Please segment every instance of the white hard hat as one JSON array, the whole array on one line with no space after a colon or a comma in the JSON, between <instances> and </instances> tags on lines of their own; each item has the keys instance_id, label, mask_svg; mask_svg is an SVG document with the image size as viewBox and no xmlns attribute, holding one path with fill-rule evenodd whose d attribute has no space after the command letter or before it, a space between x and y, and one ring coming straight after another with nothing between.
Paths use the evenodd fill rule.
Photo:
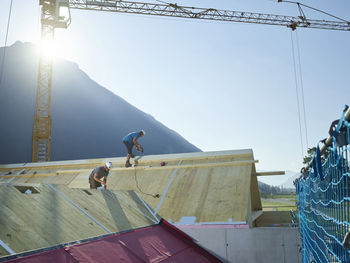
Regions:
<instances>
[{"instance_id":1,"label":"white hard hat","mask_svg":"<svg viewBox=\"0 0 350 263\"><path fill-rule=\"evenodd\" d=\"M140 130L141 133L142 131L143 135L146 135L146 132L144 130Z\"/></svg>"},{"instance_id":2,"label":"white hard hat","mask_svg":"<svg viewBox=\"0 0 350 263\"><path fill-rule=\"evenodd\" d=\"M113 165L112 166L112 162L106 162L105 166L109 169L111 169Z\"/></svg>"}]
</instances>

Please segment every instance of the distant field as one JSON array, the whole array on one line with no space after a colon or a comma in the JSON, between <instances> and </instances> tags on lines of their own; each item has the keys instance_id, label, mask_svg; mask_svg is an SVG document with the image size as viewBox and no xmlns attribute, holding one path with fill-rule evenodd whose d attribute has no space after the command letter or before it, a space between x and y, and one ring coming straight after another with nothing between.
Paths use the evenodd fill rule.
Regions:
<instances>
[{"instance_id":1,"label":"distant field","mask_svg":"<svg viewBox=\"0 0 350 263\"><path fill-rule=\"evenodd\" d=\"M268 198L261 198L263 210L266 211L287 211L292 210L296 211L297 210L296 199L296 195L270 195L266 197Z\"/></svg>"},{"instance_id":2,"label":"distant field","mask_svg":"<svg viewBox=\"0 0 350 263\"><path fill-rule=\"evenodd\" d=\"M262 206L264 211L288 211L292 210L295 211L297 210L297 206L295 205L290 205L282 203L266 201L262 200Z\"/></svg>"},{"instance_id":3,"label":"distant field","mask_svg":"<svg viewBox=\"0 0 350 263\"><path fill-rule=\"evenodd\" d=\"M296 201L297 196L296 195L292 195L290 194L288 195L273 195L270 197L268 198L277 199L288 199L292 201Z\"/></svg>"},{"instance_id":4,"label":"distant field","mask_svg":"<svg viewBox=\"0 0 350 263\"><path fill-rule=\"evenodd\" d=\"M286 199L291 201L296 202L296 198L297 198L296 194L294 195L290 194L286 195L277 194L279 195L261 195L261 198L268 199Z\"/></svg>"}]
</instances>

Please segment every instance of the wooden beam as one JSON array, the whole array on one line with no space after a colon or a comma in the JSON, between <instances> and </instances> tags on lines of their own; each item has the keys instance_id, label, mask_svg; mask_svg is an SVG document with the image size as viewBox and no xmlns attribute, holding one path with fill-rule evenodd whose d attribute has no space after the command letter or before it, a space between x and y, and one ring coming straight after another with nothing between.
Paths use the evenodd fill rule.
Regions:
<instances>
[{"instance_id":1,"label":"wooden beam","mask_svg":"<svg viewBox=\"0 0 350 263\"><path fill-rule=\"evenodd\" d=\"M266 176L281 175L285 175L285 171L272 171L268 172L258 172L251 174L254 176Z\"/></svg>"},{"instance_id":2,"label":"wooden beam","mask_svg":"<svg viewBox=\"0 0 350 263\"><path fill-rule=\"evenodd\" d=\"M241 150L220 151L208 152L201 152L189 153L175 154L153 155L149 155L142 158L144 162L156 162L169 161L178 162L179 160L188 161L201 160L205 161L214 160L219 160L223 158L252 158L253 154L252 149L243 149ZM123 165L125 162L125 157L113 157L109 158L91 159L83 160L61 161L38 163L10 164L0 165L0 171L19 170L24 168L29 169L45 169L66 168L73 168L73 169L77 167L86 168L94 166L103 165L107 161L111 161L115 164L116 163Z\"/></svg>"},{"instance_id":3,"label":"wooden beam","mask_svg":"<svg viewBox=\"0 0 350 263\"><path fill-rule=\"evenodd\" d=\"M116 167L111 169L111 172L116 171L126 171L135 169L140 170L158 170L169 169L173 169L180 168L178 169L189 168L203 168L212 167L225 166L244 165L248 165L254 163L258 163L258 160L243 160L241 161L222 162L212 163L206 163L190 164L177 166L177 165L155 166L151 166L146 163L142 163L135 167ZM90 172L93 170L89 169L76 169L74 170L67 170L57 171L58 174L81 173L84 172Z\"/></svg>"},{"instance_id":4,"label":"wooden beam","mask_svg":"<svg viewBox=\"0 0 350 263\"><path fill-rule=\"evenodd\" d=\"M258 160L244 160L240 161L225 162L211 163L204 163L192 164L176 166L177 165L159 166L154 167L145 165L146 166L141 166L141 165L134 167L133 168L138 170L157 170L170 169L174 169L179 168L177 169L197 168L203 168L231 166L242 165L249 165L254 163L258 163ZM114 171L131 170L132 168L120 167L121 168L117 168L111 169Z\"/></svg>"},{"instance_id":5,"label":"wooden beam","mask_svg":"<svg viewBox=\"0 0 350 263\"><path fill-rule=\"evenodd\" d=\"M53 172L51 173L47 173L43 174L37 173L24 174L20 175L0 175L0 179L2 177L10 178L11 177L17 178L34 177L46 177L55 176L59 174L60 173Z\"/></svg>"},{"instance_id":6,"label":"wooden beam","mask_svg":"<svg viewBox=\"0 0 350 263\"><path fill-rule=\"evenodd\" d=\"M134 169L139 170L155 170L174 169L179 168L177 169L198 168L223 167L231 166L244 165L249 165L254 163L258 163L258 160L244 160L240 161L225 162L213 163L205 163L191 164L179 166L174 165L162 166L156 166L154 167L146 165L140 165L140 166L125 168L127 167L113 168L112 167L111 172L118 171L129 171L127 170L133 171ZM5 178L13 177L17 178L30 177L45 177L56 176L62 174L85 173L90 173L93 169L75 169L73 170L63 170L50 173L44 173L42 174L38 173L34 173L18 175L0 175L0 177L7 177Z\"/></svg>"}]
</instances>

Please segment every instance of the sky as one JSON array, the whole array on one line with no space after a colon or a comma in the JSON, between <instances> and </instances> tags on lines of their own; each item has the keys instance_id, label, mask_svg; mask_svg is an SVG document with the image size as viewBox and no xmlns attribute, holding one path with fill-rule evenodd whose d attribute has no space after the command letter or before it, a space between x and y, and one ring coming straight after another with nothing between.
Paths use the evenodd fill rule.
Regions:
<instances>
[{"instance_id":1,"label":"sky","mask_svg":"<svg viewBox=\"0 0 350 263\"><path fill-rule=\"evenodd\" d=\"M71 10L72 22L68 29L57 29L55 35L55 41L58 48L57 56L74 62L95 81L180 134L203 151L214 151L252 148L259 163L255 165L259 171L270 171L281 170L298 172L302 166L302 158L308 147L313 147L322 139L328 136L328 130L332 121L340 117L345 104L350 104L350 32L300 28L293 32L287 27L226 22L205 21L80 10ZM9 27L7 45L11 45L17 41L39 43L40 37L40 9L37 0L13 0L12 14ZM296 5L269 0L176 0L179 5L295 16L300 15ZM305 4L350 21L350 0L309 0ZM0 0L0 45L4 47L10 0ZM334 19L303 7L307 18L332 20ZM296 90L298 90L302 135L300 131ZM305 119L303 112L301 90L303 90L305 109ZM146 1L156 4L155 0ZM293 45L294 50L295 64L293 58Z\"/></svg>"}]
</instances>

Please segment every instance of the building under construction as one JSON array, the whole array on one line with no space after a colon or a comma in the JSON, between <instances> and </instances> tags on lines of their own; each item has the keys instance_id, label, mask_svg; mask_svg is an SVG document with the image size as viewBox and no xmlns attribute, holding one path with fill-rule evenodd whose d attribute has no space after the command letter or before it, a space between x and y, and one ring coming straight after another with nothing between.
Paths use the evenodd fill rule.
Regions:
<instances>
[{"instance_id":1,"label":"building under construction","mask_svg":"<svg viewBox=\"0 0 350 263\"><path fill-rule=\"evenodd\" d=\"M0 165L1 199L0 235L3 246L0 254L11 260L11 254L25 256L42 253L44 247L50 251L57 248L75 241L84 240L88 243L94 238L131 231L160 223L163 219L192 237L200 246L223 262L300 262L300 245L298 228L293 226L289 212L263 212L258 186L257 176L275 173L257 173L252 150L242 150L180 154L145 156L139 160L136 167L124 168L125 158L116 158L5 165ZM94 167L102 165L107 161L111 161L115 165L108 177L108 190L89 190L88 177ZM150 258L141 262L160 262ZM207 262L199 260L190 262Z\"/></svg>"}]
</instances>

